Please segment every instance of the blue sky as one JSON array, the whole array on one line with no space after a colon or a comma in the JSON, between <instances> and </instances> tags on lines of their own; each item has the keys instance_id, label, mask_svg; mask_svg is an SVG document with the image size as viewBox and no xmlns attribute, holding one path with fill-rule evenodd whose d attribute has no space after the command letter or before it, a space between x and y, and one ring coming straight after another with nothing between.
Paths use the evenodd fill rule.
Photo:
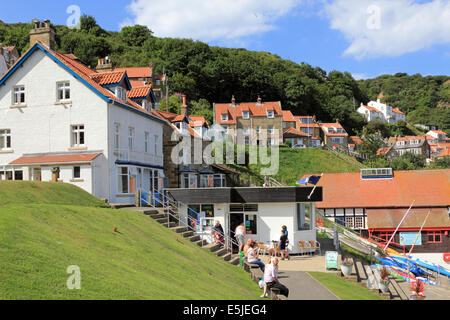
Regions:
<instances>
[{"instance_id":1,"label":"blue sky","mask_svg":"<svg viewBox=\"0 0 450 320\"><path fill-rule=\"evenodd\" d=\"M0 19L6 22L28 22L35 18L43 20L48 18L55 24L65 24L71 14L66 12L70 5L77 5L83 13L93 15L104 29L119 31L122 25L147 24L157 36L188 37L216 45L230 47L242 47L250 50L267 51L298 63L305 62L328 71L334 70L348 71L358 78L371 78L383 74L393 74L399 72L427 75L450 75L450 0L392 0L237 0L230 6L231 0L164 0L125 0L107 1L65 0L40 2L39 7L31 6L29 1L17 0L2 4Z\"/></svg>"}]
</instances>

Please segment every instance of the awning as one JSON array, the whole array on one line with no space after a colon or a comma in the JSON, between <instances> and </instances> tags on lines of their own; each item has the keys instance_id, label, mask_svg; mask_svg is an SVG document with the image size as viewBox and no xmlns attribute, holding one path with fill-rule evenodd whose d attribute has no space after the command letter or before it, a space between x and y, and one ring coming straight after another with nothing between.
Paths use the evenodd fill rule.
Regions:
<instances>
[{"instance_id":1,"label":"awning","mask_svg":"<svg viewBox=\"0 0 450 320\"><path fill-rule=\"evenodd\" d=\"M43 165L58 164L81 163L85 163L90 162L97 158L102 153L96 153L94 154L74 154L54 155L50 155L28 156L24 156L17 159L10 163L9 165L18 165L16 166L23 165L21 166L28 165Z\"/></svg>"},{"instance_id":2,"label":"awning","mask_svg":"<svg viewBox=\"0 0 450 320\"><path fill-rule=\"evenodd\" d=\"M128 161L123 161L117 160L115 163L118 165L129 166L133 166L146 168L155 169L159 169L164 170L164 167L162 166L155 165L138 162Z\"/></svg>"},{"instance_id":3,"label":"awning","mask_svg":"<svg viewBox=\"0 0 450 320\"><path fill-rule=\"evenodd\" d=\"M366 209L368 222L368 229L395 229L401 221L408 209ZM445 229L450 228L450 220L448 210L447 208L433 208L425 224L424 229L431 228L443 228ZM412 209L400 227L400 229L415 228L419 229L422 225L430 209Z\"/></svg>"}]
</instances>

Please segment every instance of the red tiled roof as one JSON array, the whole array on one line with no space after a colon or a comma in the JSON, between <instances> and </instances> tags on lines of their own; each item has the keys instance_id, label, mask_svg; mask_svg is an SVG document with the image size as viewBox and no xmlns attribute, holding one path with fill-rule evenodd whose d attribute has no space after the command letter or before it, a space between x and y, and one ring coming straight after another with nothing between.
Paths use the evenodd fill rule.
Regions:
<instances>
[{"instance_id":1,"label":"red tiled roof","mask_svg":"<svg viewBox=\"0 0 450 320\"><path fill-rule=\"evenodd\" d=\"M342 126L338 123L321 123L320 126L324 132L327 136L338 137L343 137L348 136L348 134ZM333 128L340 129L344 130L344 133L333 133L325 131L324 127L325 128L329 129Z\"/></svg>"},{"instance_id":2,"label":"red tiled roof","mask_svg":"<svg viewBox=\"0 0 450 320\"><path fill-rule=\"evenodd\" d=\"M294 122L296 121L291 111L282 111L283 117L283 121L286 122Z\"/></svg>"},{"instance_id":3,"label":"red tiled roof","mask_svg":"<svg viewBox=\"0 0 450 320\"><path fill-rule=\"evenodd\" d=\"M446 149L444 150L434 157L450 157L450 149Z\"/></svg>"},{"instance_id":4,"label":"red tiled roof","mask_svg":"<svg viewBox=\"0 0 450 320\"><path fill-rule=\"evenodd\" d=\"M207 125L209 124L203 116L189 116L190 120L190 125L193 127L200 127L206 124Z\"/></svg>"},{"instance_id":5,"label":"red tiled roof","mask_svg":"<svg viewBox=\"0 0 450 320\"><path fill-rule=\"evenodd\" d=\"M367 217L368 229L395 229L402 220L406 212L406 209L366 209ZM424 225L424 229L431 228L450 228L450 219L446 208L432 208L429 216ZM409 213L401 224L400 230L404 228L420 228L424 222L426 216L427 216L430 209L419 209L413 208Z\"/></svg>"},{"instance_id":6,"label":"red tiled roof","mask_svg":"<svg viewBox=\"0 0 450 320\"><path fill-rule=\"evenodd\" d=\"M396 141L406 141L419 140L423 140L426 138L423 136L407 136L403 137L400 137L396 138L395 142Z\"/></svg>"},{"instance_id":7,"label":"red tiled roof","mask_svg":"<svg viewBox=\"0 0 450 320\"><path fill-rule=\"evenodd\" d=\"M364 107L370 111L376 112L379 113L382 112L377 109L373 107L363 105L365 106L362 107Z\"/></svg>"},{"instance_id":8,"label":"red tiled roof","mask_svg":"<svg viewBox=\"0 0 450 320\"><path fill-rule=\"evenodd\" d=\"M113 71L118 72L124 72L126 71L129 78L148 78L152 76L152 72L150 67L128 67L126 68L117 68Z\"/></svg>"},{"instance_id":9,"label":"red tiled roof","mask_svg":"<svg viewBox=\"0 0 450 320\"><path fill-rule=\"evenodd\" d=\"M391 147L387 147L385 148L380 148L377 152L377 156L385 155L393 148Z\"/></svg>"},{"instance_id":10,"label":"red tiled roof","mask_svg":"<svg viewBox=\"0 0 450 320\"><path fill-rule=\"evenodd\" d=\"M238 117L242 118L242 111L250 111L250 117L267 117L267 110L274 110L274 117L282 116L281 107L281 102L265 102L261 105L259 105L255 102L256 103L246 103L236 104L234 107L230 104L215 104L216 112L215 116L216 120L219 124L235 124ZM227 121L221 121L221 114L228 114L229 120Z\"/></svg>"},{"instance_id":11,"label":"red tiled roof","mask_svg":"<svg viewBox=\"0 0 450 320\"><path fill-rule=\"evenodd\" d=\"M350 136L350 141L352 141L355 145L359 145L363 143L362 139L356 136Z\"/></svg>"},{"instance_id":12,"label":"red tiled roof","mask_svg":"<svg viewBox=\"0 0 450 320\"><path fill-rule=\"evenodd\" d=\"M125 71L120 71L122 72L113 72L99 73L93 74L92 73L91 78L99 84L102 85L116 84L120 83L125 75Z\"/></svg>"},{"instance_id":13,"label":"red tiled roof","mask_svg":"<svg viewBox=\"0 0 450 320\"><path fill-rule=\"evenodd\" d=\"M405 113L404 113L397 108L393 108L392 111L399 114L405 115Z\"/></svg>"},{"instance_id":14,"label":"red tiled roof","mask_svg":"<svg viewBox=\"0 0 450 320\"><path fill-rule=\"evenodd\" d=\"M445 135L446 137L447 133L440 130L430 130L430 131L438 134Z\"/></svg>"},{"instance_id":15,"label":"red tiled roof","mask_svg":"<svg viewBox=\"0 0 450 320\"><path fill-rule=\"evenodd\" d=\"M317 185L323 187L323 201L315 203L318 208L378 208L382 207L399 208L399 207L408 208L415 199L414 207L445 206L450 206L450 169L445 170L401 171L395 171L393 179L367 180L362 180L359 172L349 173L325 173Z\"/></svg>"},{"instance_id":16,"label":"red tiled roof","mask_svg":"<svg viewBox=\"0 0 450 320\"><path fill-rule=\"evenodd\" d=\"M10 163L10 165L19 165L40 164L63 163L79 163L90 162L102 154L100 152L95 154L78 154L56 155L30 156L25 156L17 159Z\"/></svg>"},{"instance_id":17,"label":"red tiled roof","mask_svg":"<svg viewBox=\"0 0 450 320\"><path fill-rule=\"evenodd\" d=\"M136 98L144 98L148 96L150 94L151 90L151 86L144 86L142 87L137 87L130 89L132 90L127 91L127 97L131 99Z\"/></svg>"},{"instance_id":18,"label":"red tiled roof","mask_svg":"<svg viewBox=\"0 0 450 320\"><path fill-rule=\"evenodd\" d=\"M130 83L132 87L133 88L140 87L144 87L146 86L145 81L131 80L130 79Z\"/></svg>"},{"instance_id":19,"label":"red tiled roof","mask_svg":"<svg viewBox=\"0 0 450 320\"><path fill-rule=\"evenodd\" d=\"M305 137L311 137L311 135L304 132L298 129L292 127L287 129L286 129L283 134L286 137L291 137L293 136L298 137L296 136Z\"/></svg>"}]
</instances>

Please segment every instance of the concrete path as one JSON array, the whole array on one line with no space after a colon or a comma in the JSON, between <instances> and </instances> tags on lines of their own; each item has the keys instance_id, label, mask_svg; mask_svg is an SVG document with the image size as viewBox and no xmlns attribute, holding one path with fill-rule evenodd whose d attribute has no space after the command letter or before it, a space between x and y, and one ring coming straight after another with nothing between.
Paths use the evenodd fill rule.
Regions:
<instances>
[{"instance_id":1,"label":"concrete path","mask_svg":"<svg viewBox=\"0 0 450 320\"><path fill-rule=\"evenodd\" d=\"M336 296L319 282L311 277L308 273L301 271L280 271L278 272L280 282L286 285L289 289L289 296L288 300L340 300Z\"/></svg>"}]
</instances>

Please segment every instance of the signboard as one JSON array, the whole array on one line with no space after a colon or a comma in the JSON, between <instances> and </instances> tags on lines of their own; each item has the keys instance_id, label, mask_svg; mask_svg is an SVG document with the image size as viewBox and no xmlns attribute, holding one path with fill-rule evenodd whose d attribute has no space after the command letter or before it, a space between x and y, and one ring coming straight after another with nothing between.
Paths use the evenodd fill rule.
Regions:
<instances>
[{"instance_id":1,"label":"signboard","mask_svg":"<svg viewBox=\"0 0 450 320\"><path fill-rule=\"evenodd\" d=\"M414 241L416 241L415 245L422 245L422 237L419 235L418 239L417 237L418 233L419 232L401 232L399 233L400 239L400 244L403 245L410 246L414 245ZM416 239L416 237L417 238L417 242Z\"/></svg>"},{"instance_id":2,"label":"signboard","mask_svg":"<svg viewBox=\"0 0 450 320\"><path fill-rule=\"evenodd\" d=\"M338 252L334 251L327 251L325 255L326 257L326 269L338 269Z\"/></svg>"}]
</instances>

